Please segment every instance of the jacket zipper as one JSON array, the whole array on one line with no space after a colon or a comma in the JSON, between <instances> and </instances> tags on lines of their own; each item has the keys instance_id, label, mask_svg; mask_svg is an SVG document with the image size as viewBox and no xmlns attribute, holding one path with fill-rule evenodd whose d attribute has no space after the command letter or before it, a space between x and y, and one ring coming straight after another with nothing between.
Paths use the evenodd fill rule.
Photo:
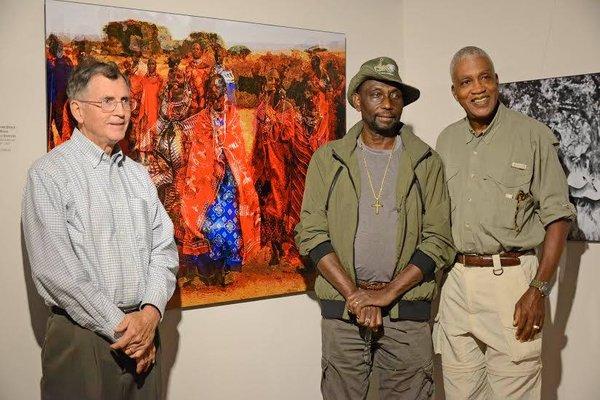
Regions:
<instances>
[{"instance_id":1,"label":"jacket zipper","mask_svg":"<svg viewBox=\"0 0 600 400\"><path fill-rule=\"evenodd\" d=\"M343 166L339 166L339 167L335 174L329 189L325 207L325 211L328 211L329 207L329 204L333 189L342 170L343 170Z\"/></svg>"},{"instance_id":2,"label":"jacket zipper","mask_svg":"<svg viewBox=\"0 0 600 400\"><path fill-rule=\"evenodd\" d=\"M332 153L333 157L341 163L344 168L348 171L348 175L354 189L356 197L359 198L360 194L356 192L356 186L353 180L347 165L341 157L332 149ZM354 282L356 287L358 288L358 280L356 272L355 261L355 253L356 252L352 251L352 267L354 274ZM356 238L357 228L358 230L358 210L356 210L356 215L355 228L353 234L353 238ZM341 172L342 167L337 171ZM336 172L336 176L338 175Z\"/></svg>"},{"instance_id":3,"label":"jacket zipper","mask_svg":"<svg viewBox=\"0 0 600 400\"><path fill-rule=\"evenodd\" d=\"M410 188L415 183L419 194L419 198L422 203L422 216L425 212L425 204L420 183L416 173L416 169L418 165L432 152L429 150L419 158L415 164L413 171L413 179L409 188L406 198L402 199L401 206L401 211L403 211L404 228L403 229L406 236L407 228L407 219L405 214L406 206L406 201L410 192ZM400 256L402 252L399 248L396 260L396 266L393 277L395 278L400 271L402 271L398 269L398 263ZM422 239L418 238L418 243L420 243Z\"/></svg>"}]
</instances>

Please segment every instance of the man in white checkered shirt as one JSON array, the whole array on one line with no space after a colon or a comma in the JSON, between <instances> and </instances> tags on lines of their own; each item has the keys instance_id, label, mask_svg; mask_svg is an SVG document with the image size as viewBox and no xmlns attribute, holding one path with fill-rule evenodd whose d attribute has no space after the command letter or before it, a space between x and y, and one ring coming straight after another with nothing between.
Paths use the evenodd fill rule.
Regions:
<instances>
[{"instance_id":1,"label":"man in white checkered shirt","mask_svg":"<svg viewBox=\"0 0 600 400\"><path fill-rule=\"evenodd\" d=\"M22 224L34 281L38 291L52 310L42 351L42 399L151 399L160 397L160 354L157 327L175 287L178 257L173 235L173 225L158 198L156 190L145 168L124 155L117 143L124 138L135 102L129 98L129 84L115 64L89 61L74 69L67 88L70 110L77 122L77 128L70 139L36 161L30 169L23 199Z\"/></svg>"}]
</instances>

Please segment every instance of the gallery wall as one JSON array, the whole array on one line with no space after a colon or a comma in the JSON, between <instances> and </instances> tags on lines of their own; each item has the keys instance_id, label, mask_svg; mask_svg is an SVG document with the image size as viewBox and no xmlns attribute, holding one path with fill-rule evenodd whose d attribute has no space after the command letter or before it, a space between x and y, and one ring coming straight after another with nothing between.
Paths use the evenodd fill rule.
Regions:
<instances>
[{"instance_id":1,"label":"gallery wall","mask_svg":"<svg viewBox=\"0 0 600 400\"><path fill-rule=\"evenodd\" d=\"M165 378L168 382L168 397L172 399L274 399L319 399L320 361L320 316L317 304L309 295L301 295L182 311L176 310L166 312L162 332L165 355ZM0 337L0 354L4 355L0 368L0 399L39 399L40 353L47 312L32 287L27 264L23 261L19 220L20 197L28 165L45 152L44 2L40 0L2 0L0 15L0 49L3 59L0 65L2 95L0 99L0 125L8 124L16 126L17 136L11 152L0 152L0 181L2 185L0 200L0 309L3 331ZM402 40L400 26L402 3L394 0L379 1L377 10L363 1L309 0L304 1L230 0L213 1L183 0L147 0L142 3L144 9L346 33L348 71L355 72L363 60L384 54L402 59ZM126 7L140 7L141 2L130 0L97 1L92 3ZM349 111L348 124L357 121L357 113ZM85 24L86 20L72 23Z\"/></svg>"},{"instance_id":2,"label":"gallery wall","mask_svg":"<svg viewBox=\"0 0 600 400\"><path fill-rule=\"evenodd\" d=\"M594 0L528 1L515 0L488 2L459 0L450 2L423 0L404 2L403 26L405 79L422 90L422 98L410 108L406 120L414 125L416 132L433 146L440 130L465 115L462 110L450 93L449 61L456 50L467 45L476 45L488 51L493 60L501 82L515 81L600 72L600 2ZM543 352L543 399L595 399L600 397L600 345L600 321L598 310L600 306L600 292L597 285L600 280L600 243L569 242L560 265L558 281L554 286L548 307L550 315L546 322Z\"/></svg>"},{"instance_id":3,"label":"gallery wall","mask_svg":"<svg viewBox=\"0 0 600 400\"><path fill-rule=\"evenodd\" d=\"M513 81L600 71L600 56L596 39L600 36L600 4L597 0L484 2L476 1L411 1L381 0L375 3L354 0L250 1L145 0L144 9L340 32L347 34L347 75L351 76L363 60L385 53L397 59L404 79L422 89L422 99L405 110L405 118L426 141L433 144L441 128L463 115L449 92L448 61L455 50L470 43L486 48L494 59L501 81ZM272 299L166 313L162 331L166 359L164 375L168 383L168 396L173 399L319 399L320 342L318 305L309 295L298 295ZM21 191L29 164L45 152L44 35L44 6L41 0L2 0L0 16L0 70L2 93L0 97L0 125L15 125L17 137L9 152L0 152L0 181L3 189L0 198L0 305L3 333L0 337L0 399L34 399L39 397L40 355L46 312L32 286L22 251L19 221ZM575 242L568 245L550 302L544 349L544 399L595 399L600 391L600 368L596 362L600 357L600 321L598 317L600 270L600 244ZM135 0L97 1L93 3L127 7L140 7ZM346 118L349 125L359 118L351 107Z\"/></svg>"}]
</instances>

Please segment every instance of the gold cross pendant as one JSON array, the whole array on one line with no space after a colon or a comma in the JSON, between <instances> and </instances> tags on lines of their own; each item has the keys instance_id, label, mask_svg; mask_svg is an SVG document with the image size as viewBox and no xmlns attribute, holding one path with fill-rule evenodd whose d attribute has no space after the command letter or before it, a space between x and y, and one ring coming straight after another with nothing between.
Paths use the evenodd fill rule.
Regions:
<instances>
[{"instance_id":1,"label":"gold cross pendant","mask_svg":"<svg viewBox=\"0 0 600 400\"><path fill-rule=\"evenodd\" d=\"M375 211L376 215L380 214L379 213L379 209L383 207L383 204L381 204L379 198L376 198L375 204L374 202L371 206L371 207L375 208Z\"/></svg>"}]
</instances>

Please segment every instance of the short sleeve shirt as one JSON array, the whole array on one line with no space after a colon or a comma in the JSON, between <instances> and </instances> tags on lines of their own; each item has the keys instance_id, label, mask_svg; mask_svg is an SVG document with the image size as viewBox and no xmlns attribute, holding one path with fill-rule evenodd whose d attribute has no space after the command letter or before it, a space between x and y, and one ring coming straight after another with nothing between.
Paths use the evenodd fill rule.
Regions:
<instances>
[{"instance_id":1,"label":"short sleeve shirt","mask_svg":"<svg viewBox=\"0 0 600 400\"><path fill-rule=\"evenodd\" d=\"M494 254L504 251L532 249L544 240L545 228L549 223L562 218L575 219L575 207L569 202L566 178L558 159L556 138L547 126L521 113L511 110L500 104L492 123L481 135L476 136L466 117L447 127L439 136L436 148L444 163L446 179L451 199L451 214L453 238L458 251L463 253Z\"/></svg>"}]
</instances>

